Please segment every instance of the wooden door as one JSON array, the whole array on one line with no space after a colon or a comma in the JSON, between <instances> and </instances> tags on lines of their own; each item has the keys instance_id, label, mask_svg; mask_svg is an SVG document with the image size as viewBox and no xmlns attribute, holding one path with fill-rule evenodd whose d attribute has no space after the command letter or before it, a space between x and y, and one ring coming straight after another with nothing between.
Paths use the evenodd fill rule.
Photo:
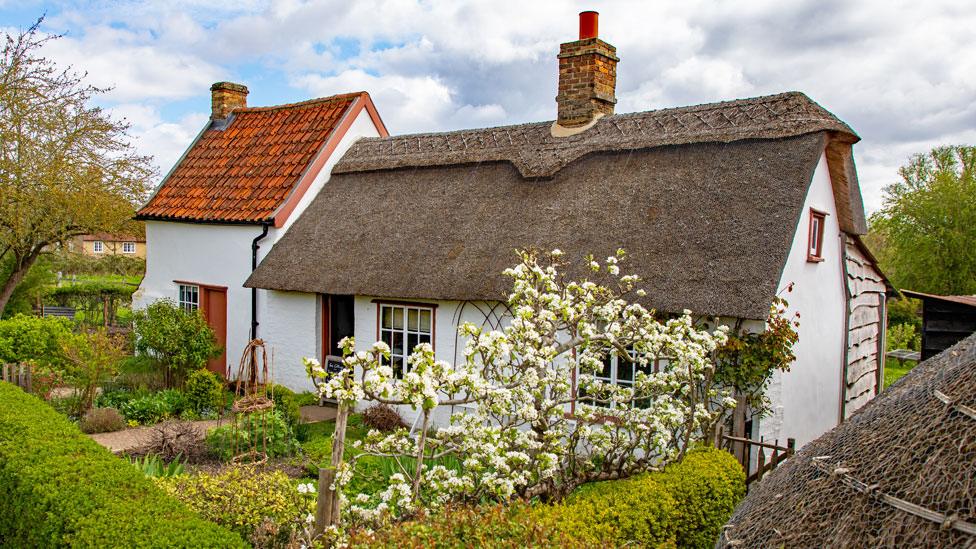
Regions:
<instances>
[{"instance_id":1,"label":"wooden door","mask_svg":"<svg viewBox=\"0 0 976 549\"><path fill-rule=\"evenodd\" d=\"M226 358L227 354L226 348L227 338L227 301L226 288L201 287L202 292L201 301L204 314L208 324L214 332L218 343L223 349L221 355L209 361L206 368L226 378L227 374Z\"/></svg>"}]
</instances>

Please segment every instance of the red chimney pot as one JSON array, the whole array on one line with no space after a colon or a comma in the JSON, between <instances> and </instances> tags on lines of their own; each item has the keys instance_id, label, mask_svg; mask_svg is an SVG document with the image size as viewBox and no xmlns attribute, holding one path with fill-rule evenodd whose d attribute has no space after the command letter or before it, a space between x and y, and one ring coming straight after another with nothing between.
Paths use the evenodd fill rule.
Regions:
<instances>
[{"instance_id":1,"label":"red chimney pot","mask_svg":"<svg viewBox=\"0 0 976 549\"><path fill-rule=\"evenodd\" d=\"M597 38L598 34L598 19L599 13L595 11L584 11L579 13L579 39L582 40L594 38Z\"/></svg>"}]
</instances>

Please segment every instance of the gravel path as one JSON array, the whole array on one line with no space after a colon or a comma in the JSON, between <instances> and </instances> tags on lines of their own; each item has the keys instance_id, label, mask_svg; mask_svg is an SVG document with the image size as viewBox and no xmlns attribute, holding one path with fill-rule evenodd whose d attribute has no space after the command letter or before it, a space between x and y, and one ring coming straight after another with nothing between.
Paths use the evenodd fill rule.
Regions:
<instances>
[{"instance_id":1,"label":"gravel path","mask_svg":"<svg viewBox=\"0 0 976 549\"><path fill-rule=\"evenodd\" d=\"M127 452L141 448L148 442L153 426L126 429L114 432L88 435L94 440L115 453ZM303 422L309 423L333 420L336 415L336 409L331 406L303 406L300 411ZM220 424L222 420L207 420L192 422L202 436L206 435L207 430Z\"/></svg>"}]
</instances>

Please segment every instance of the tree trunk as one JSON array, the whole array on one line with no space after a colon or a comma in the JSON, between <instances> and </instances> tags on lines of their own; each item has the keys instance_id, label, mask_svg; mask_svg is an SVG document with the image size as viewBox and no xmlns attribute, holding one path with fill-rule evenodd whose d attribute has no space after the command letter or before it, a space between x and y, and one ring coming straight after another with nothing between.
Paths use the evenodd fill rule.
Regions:
<instances>
[{"instance_id":1,"label":"tree trunk","mask_svg":"<svg viewBox=\"0 0 976 549\"><path fill-rule=\"evenodd\" d=\"M430 411L424 409L424 413L416 457L417 460L412 488L412 498L415 503L419 501L420 489L423 470L425 447L430 417Z\"/></svg>"},{"instance_id":2,"label":"tree trunk","mask_svg":"<svg viewBox=\"0 0 976 549\"><path fill-rule=\"evenodd\" d=\"M26 275L38 257L38 252L32 252L20 261L14 261L15 265L21 265L15 268L0 289L0 316L2 316L6 306L16 288Z\"/></svg>"},{"instance_id":3,"label":"tree trunk","mask_svg":"<svg viewBox=\"0 0 976 549\"><path fill-rule=\"evenodd\" d=\"M349 407L340 400L337 411L336 422L333 439L331 462L328 470L320 469L317 506L315 530L316 535L320 535L330 526L338 524L340 519L339 496L339 490L333 490L332 486L344 457L344 442L346 434L349 411Z\"/></svg>"}]
</instances>

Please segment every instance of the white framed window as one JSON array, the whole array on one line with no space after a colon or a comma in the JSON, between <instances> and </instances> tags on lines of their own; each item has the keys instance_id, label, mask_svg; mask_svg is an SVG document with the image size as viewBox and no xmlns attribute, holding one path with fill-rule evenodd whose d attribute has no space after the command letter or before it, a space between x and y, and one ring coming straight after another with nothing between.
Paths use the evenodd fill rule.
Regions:
<instances>
[{"instance_id":1,"label":"white framed window","mask_svg":"<svg viewBox=\"0 0 976 549\"><path fill-rule=\"evenodd\" d=\"M635 382L637 372L643 372L647 375L667 368L669 361L665 356L651 361L643 367L637 362L623 359L615 352L604 358L602 370L595 372L594 377L606 383L623 387L632 388ZM589 404L613 409L620 404L612 402L594 402L590 400ZM586 396L584 391L580 388L577 398L586 402ZM639 400L634 402L637 407L645 407L650 403ZM631 358L636 358L636 353L630 351Z\"/></svg>"},{"instance_id":2,"label":"white framed window","mask_svg":"<svg viewBox=\"0 0 976 549\"><path fill-rule=\"evenodd\" d=\"M417 345L424 343L432 343L434 308L419 306L378 303L379 324L379 339L389 345L391 352L389 363L393 370L396 378L402 378L404 373L408 371L407 359Z\"/></svg>"},{"instance_id":3,"label":"white framed window","mask_svg":"<svg viewBox=\"0 0 976 549\"><path fill-rule=\"evenodd\" d=\"M122 247L122 252L125 254L136 254L136 242L123 242Z\"/></svg>"},{"instance_id":4,"label":"white framed window","mask_svg":"<svg viewBox=\"0 0 976 549\"><path fill-rule=\"evenodd\" d=\"M184 311L194 311L199 309L199 286L184 284L179 284L179 295L178 304Z\"/></svg>"},{"instance_id":5,"label":"white framed window","mask_svg":"<svg viewBox=\"0 0 976 549\"><path fill-rule=\"evenodd\" d=\"M93 253L100 254L100 253L104 253L104 243L101 241L93 241Z\"/></svg>"}]
</instances>

